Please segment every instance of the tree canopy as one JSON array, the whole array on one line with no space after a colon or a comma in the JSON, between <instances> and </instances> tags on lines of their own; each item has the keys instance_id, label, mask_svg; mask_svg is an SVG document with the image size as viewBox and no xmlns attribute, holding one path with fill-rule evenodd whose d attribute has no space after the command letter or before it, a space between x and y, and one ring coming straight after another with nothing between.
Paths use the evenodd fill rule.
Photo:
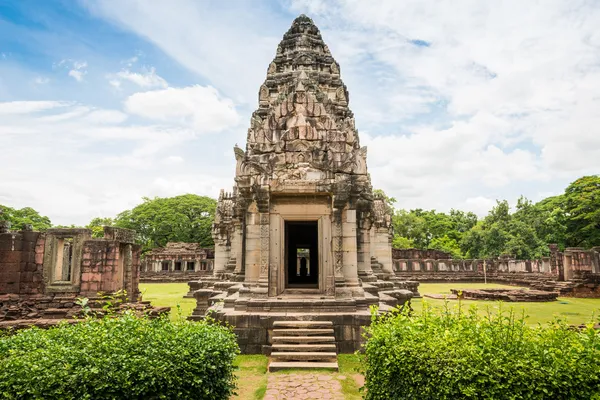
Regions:
<instances>
[{"instance_id":1,"label":"tree canopy","mask_svg":"<svg viewBox=\"0 0 600 400\"><path fill-rule=\"evenodd\" d=\"M50 220L48 217L40 215L39 212L30 207L26 207L19 209L12 208L4 205L0 205L0 221L6 221L10 222L12 229L18 230L23 228L23 225L27 224L31 224L34 230L43 231L49 229L52 225Z\"/></svg>"},{"instance_id":2,"label":"tree canopy","mask_svg":"<svg viewBox=\"0 0 600 400\"><path fill-rule=\"evenodd\" d=\"M523 197L519 198L513 212L506 200L498 201L485 217L479 220L474 213L455 210L446 213L419 209L409 210L400 209L395 211L393 218L394 233L393 246L399 248L435 249L447 252L458 258L481 258L496 257L505 254L521 259L534 259L548 254L548 244L555 243L562 249L573 246L587 247L600 246L600 176L585 176L571 183L562 195L547 198L535 204Z\"/></svg>"},{"instance_id":3,"label":"tree canopy","mask_svg":"<svg viewBox=\"0 0 600 400\"><path fill-rule=\"evenodd\" d=\"M144 198L142 203L132 209L121 212L114 221L115 226L136 230L139 242L143 245L143 250L148 250L152 248L165 246L167 242L194 242L206 247L210 247L214 245L211 234L216 206L216 200L208 197L191 194L187 194L169 198Z\"/></svg>"}]
</instances>

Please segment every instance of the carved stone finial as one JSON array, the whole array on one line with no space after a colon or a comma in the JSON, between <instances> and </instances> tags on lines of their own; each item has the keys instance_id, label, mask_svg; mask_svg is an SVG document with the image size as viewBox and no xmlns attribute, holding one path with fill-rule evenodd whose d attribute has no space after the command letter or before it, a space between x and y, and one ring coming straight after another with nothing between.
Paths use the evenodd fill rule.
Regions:
<instances>
[{"instance_id":1,"label":"carved stone finial","mask_svg":"<svg viewBox=\"0 0 600 400\"><path fill-rule=\"evenodd\" d=\"M234 147L234 153L237 161L238 160L243 159L245 156L245 152L236 144Z\"/></svg>"},{"instance_id":2,"label":"carved stone finial","mask_svg":"<svg viewBox=\"0 0 600 400\"><path fill-rule=\"evenodd\" d=\"M334 61L330 66L331 73L336 75L339 74L339 65Z\"/></svg>"},{"instance_id":3,"label":"carved stone finial","mask_svg":"<svg viewBox=\"0 0 600 400\"><path fill-rule=\"evenodd\" d=\"M266 85L262 85L260 88L259 93L259 103L261 103L268 102L269 98L269 89Z\"/></svg>"}]
</instances>

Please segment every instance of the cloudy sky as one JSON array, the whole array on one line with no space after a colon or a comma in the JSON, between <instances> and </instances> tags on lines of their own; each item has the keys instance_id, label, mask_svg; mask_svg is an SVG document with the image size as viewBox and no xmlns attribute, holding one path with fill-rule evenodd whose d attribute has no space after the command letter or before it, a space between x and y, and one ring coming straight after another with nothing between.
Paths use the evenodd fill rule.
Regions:
<instances>
[{"instance_id":1,"label":"cloudy sky","mask_svg":"<svg viewBox=\"0 0 600 400\"><path fill-rule=\"evenodd\" d=\"M216 197L220 188L232 188L234 169L233 144L243 146L251 112L257 105L258 90L281 37L296 16L303 12L313 18L341 69L363 145L368 145L368 164L374 186L397 198L397 207L445 210L457 208L485 214L498 198L514 203L521 194L535 201L561 192L568 183L581 175L600 173L600 1L514 1L334 0L211 1L181 0L159 1L133 0L0 0L0 203L18 208L32 206L57 224L85 224L94 216L112 216L139 203L143 196L170 196L192 192Z\"/></svg>"}]
</instances>

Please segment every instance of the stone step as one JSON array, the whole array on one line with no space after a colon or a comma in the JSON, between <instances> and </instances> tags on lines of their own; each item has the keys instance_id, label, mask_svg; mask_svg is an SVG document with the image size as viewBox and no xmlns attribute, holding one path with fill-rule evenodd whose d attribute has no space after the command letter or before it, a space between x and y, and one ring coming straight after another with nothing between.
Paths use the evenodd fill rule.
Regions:
<instances>
[{"instance_id":1,"label":"stone step","mask_svg":"<svg viewBox=\"0 0 600 400\"><path fill-rule=\"evenodd\" d=\"M280 344L272 344L272 351L279 352L319 352L336 351L336 345L332 343L321 343L299 344Z\"/></svg>"},{"instance_id":2,"label":"stone step","mask_svg":"<svg viewBox=\"0 0 600 400\"><path fill-rule=\"evenodd\" d=\"M339 369L337 361L335 362L305 362L291 361L287 362L283 361L274 361L269 364L269 372L274 372L282 370L293 369L304 370L319 369L323 369L333 371L338 371Z\"/></svg>"},{"instance_id":3,"label":"stone step","mask_svg":"<svg viewBox=\"0 0 600 400\"><path fill-rule=\"evenodd\" d=\"M311 329L318 328L332 328L333 325L332 321L273 321L273 328L313 328Z\"/></svg>"},{"instance_id":4,"label":"stone step","mask_svg":"<svg viewBox=\"0 0 600 400\"><path fill-rule=\"evenodd\" d=\"M334 335L334 328L320 328L316 329L306 328L299 328L295 329L291 328L286 328L282 329L273 329L273 336L315 336Z\"/></svg>"},{"instance_id":5,"label":"stone step","mask_svg":"<svg viewBox=\"0 0 600 400\"><path fill-rule=\"evenodd\" d=\"M332 362L337 360L337 352L271 352L271 358L275 361L311 361Z\"/></svg>"},{"instance_id":6,"label":"stone step","mask_svg":"<svg viewBox=\"0 0 600 400\"><path fill-rule=\"evenodd\" d=\"M272 344L282 344L284 343L289 344L293 343L302 344L331 343L335 343L335 338L332 334L332 336L272 336Z\"/></svg>"}]
</instances>

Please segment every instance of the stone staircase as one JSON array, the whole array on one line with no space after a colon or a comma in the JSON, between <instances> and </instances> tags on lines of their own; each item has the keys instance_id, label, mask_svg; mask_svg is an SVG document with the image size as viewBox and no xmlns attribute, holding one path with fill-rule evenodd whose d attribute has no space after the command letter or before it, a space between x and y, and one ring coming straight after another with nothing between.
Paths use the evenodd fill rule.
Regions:
<instances>
[{"instance_id":1,"label":"stone staircase","mask_svg":"<svg viewBox=\"0 0 600 400\"><path fill-rule=\"evenodd\" d=\"M272 349L268 372L290 369L312 369L316 368L338 371L337 353L333 325L332 321L273 321Z\"/></svg>"}]
</instances>

